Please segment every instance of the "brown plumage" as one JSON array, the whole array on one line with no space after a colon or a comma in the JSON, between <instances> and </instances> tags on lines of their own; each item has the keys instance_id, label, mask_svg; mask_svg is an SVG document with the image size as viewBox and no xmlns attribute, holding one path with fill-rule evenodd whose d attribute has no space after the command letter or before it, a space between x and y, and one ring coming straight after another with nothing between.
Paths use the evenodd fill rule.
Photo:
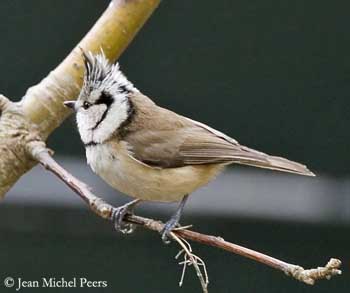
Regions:
<instances>
[{"instance_id":1,"label":"brown plumage","mask_svg":"<svg viewBox=\"0 0 350 293\"><path fill-rule=\"evenodd\" d=\"M77 124L81 138L86 148L87 162L96 173L114 188L126 194L141 200L170 202L177 201L181 202L174 216L166 223L162 232L162 239L166 242L170 232L178 223L184 206L189 194L208 183L223 170L226 165L233 163L253 166L310 176L314 175L306 166L286 159L265 154L241 145L237 141L206 125L190 119L160 107L138 91L126 78L120 70L118 64L110 64L103 53L97 55L85 54L86 71L83 87L77 101L69 101L64 104L77 111ZM118 208L113 212L117 229L122 230L124 216L135 203L131 203Z\"/></svg>"},{"instance_id":2,"label":"brown plumage","mask_svg":"<svg viewBox=\"0 0 350 293\"><path fill-rule=\"evenodd\" d=\"M306 166L280 157L272 156L266 154L241 145L233 139L218 131L213 129L206 125L192 120L168 110L160 107L144 95L138 93L131 96L130 100L134 109L134 113L130 123L123 128L122 139L129 144L132 156L139 161L152 167L165 168L173 168L191 165L226 164L233 163L252 166L309 176L315 176L312 172L308 170Z\"/></svg>"}]
</instances>

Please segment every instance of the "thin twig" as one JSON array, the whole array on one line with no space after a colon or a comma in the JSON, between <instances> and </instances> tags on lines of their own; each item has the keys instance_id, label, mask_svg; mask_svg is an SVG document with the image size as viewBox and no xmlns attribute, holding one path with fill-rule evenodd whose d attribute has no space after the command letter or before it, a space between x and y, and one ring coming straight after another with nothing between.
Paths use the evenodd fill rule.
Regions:
<instances>
[{"instance_id":1,"label":"thin twig","mask_svg":"<svg viewBox=\"0 0 350 293\"><path fill-rule=\"evenodd\" d=\"M208 286L209 282L209 278L208 274L204 260L199 257L193 253L192 248L189 242L186 240L180 237L179 237L187 246L191 256L195 259L195 260L198 265L198 267L201 266L203 270L204 276L203 278L205 282L205 285ZM192 264L192 260L188 261L186 255L187 257L187 253L185 256L185 260L184 264L187 263L190 265ZM203 275L201 271L199 272ZM185 266L184 266L185 268L187 267ZM183 280L182 281L183 283Z\"/></svg>"},{"instance_id":2,"label":"thin twig","mask_svg":"<svg viewBox=\"0 0 350 293\"><path fill-rule=\"evenodd\" d=\"M207 245L216 247L227 251L253 260L282 271L287 275L292 277L307 284L312 285L318 280L323 279L329 279L334 276L341 274L340 266L342 261L333 258L323 267L319 267L315 269L305 269L300 266L288 263L261 253L229 242L220 237L202 234L197 232L185 229L180 229L172 232L173 235L179 237ZM115 208L103 200L92 193L87 185L76 178L59 165L51 156L49 151L43 142L33 142L28 145L28 151L32 156L36 160L46 168L57 176L84 200L95 213L105 219L112 220L112 213ZM127 215L124 221L139 225L147 229L152 230L157 232L161 232L164 226L162 222L134 215Z\"/></svg>"},{"instance_id":3,"label":"thin twig","mask_svg":"<svg viewBox=\"0 0 350 293\"><path fill-rule=\"evenodd\" d=\"M204 262L198 257L192 253L190 245L185 240L178 236L173 232L171 232L171 236L182 248L185 254L185 258L183 264L184 265L183 272L181 278L180 285L181 287L185 271L187 265L193 265L196 271L197 276L200 281L203 293L208 293L207 284L208 286L208 279L206 271ZM205 275L205 279L199 267L198 260L202 262L204 269ZM189 259L188 261L186 257L186 255Z\"/></svg>"}]
</instances>

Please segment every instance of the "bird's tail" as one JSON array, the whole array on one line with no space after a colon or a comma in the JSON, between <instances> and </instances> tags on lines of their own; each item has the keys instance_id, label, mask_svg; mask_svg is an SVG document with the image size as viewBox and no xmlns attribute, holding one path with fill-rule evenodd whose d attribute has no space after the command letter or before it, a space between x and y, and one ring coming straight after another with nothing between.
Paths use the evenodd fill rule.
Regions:
<instances>
[{"instance_id":1,"label":"bird's tail","mask_svg":"<svg viewBox=\"0 0 350 293\"><path fill-rule=\"evenodd\" d=\"M302 175L309 176L315 176L315 174L308 169L305 165L280 157L272 156L266 154L249 148L241 145L241 150L245 154L238 159L232 161L239 164L252 166L267 169L275 170Z\"/></svg>"}]
</instances>

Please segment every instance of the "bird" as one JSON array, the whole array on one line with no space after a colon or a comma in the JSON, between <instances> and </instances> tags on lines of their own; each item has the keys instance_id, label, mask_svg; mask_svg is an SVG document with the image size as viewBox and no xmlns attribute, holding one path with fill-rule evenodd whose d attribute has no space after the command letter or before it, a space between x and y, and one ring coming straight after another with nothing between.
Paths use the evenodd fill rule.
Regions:
<instances>
[{"instance_id":1,"label":"bird","mask_svg":"<svg viewBox=\"0 0 350 293\"><path fill-rule=\"evenodd\" d=\"M75 111L78 131L85 147L87 163L97 175L115 189L135 199L120 207L116 208L113 214L116 229L125 233L132 232L132 227L123 221L126 214L132 213L135 206L142 201L171 202L179 202L176 212L165 224L161 234L162 240L166 243L170 242L171 232L178 226L185 205L191 193L210 182L228 165L233 164L245 165L309 176L316 176L305 165L277 156L272 156L240 144L234 139L221 132L202 123L191 119L159 106L135 87L120 70L119 63L111 63L102 51L96 54L82 50L82 56L85 69L82 87L77 100L67 101L63 104Z\"/></svg>"}]
</instances>

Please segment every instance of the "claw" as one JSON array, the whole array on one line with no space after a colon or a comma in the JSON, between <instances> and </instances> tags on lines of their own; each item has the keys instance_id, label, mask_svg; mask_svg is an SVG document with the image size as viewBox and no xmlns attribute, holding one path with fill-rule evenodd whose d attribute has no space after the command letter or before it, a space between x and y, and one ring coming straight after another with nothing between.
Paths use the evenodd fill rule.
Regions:
<instances>
[{"instance_id":1,"label":"claw","mask_svg":"<svg viewBox=\"0 0 350 293\"><path fill-rule=\"evenodd\" d=\"M165 244L169 244L170 242L171 237L170 233L178 226L179 226L179 220L180 220L183 209L188 198L188 195L186 195L182 200L180 203L180 204L174 215L170 218L170 220L166 222L161 232L160 232L162 240Z\"/></svg>"},{"instance_id":2,"label":"claw","mask_svg":"<svg viewBox=\"0 0 350 293\"><path fill-rule=\"evenodd\" d=\"M128 234L132 233L135 229L132 224L124 222L123 220L126 215L130 213L127 208L121 207L117 208L113 211L113 218L114 226L117 231L122 233L124 234Z\"/></svg>"},{"instance_id":3,"label":"claw","mask_svg":"<svg viewBox=\"0 0 350 293\"><path fill-rule=\"evenodd\" d=\"M169 244L171 241L170 242L171 237L170 233L179 225L178 220L174 218L172 218L167 222L166 222L161 232L160 231L162 240L165 244Z\"/></svg>"},{"instance_id":4,"label":"claw","mask_svg":"<svg viewBox=\"0 0 350 293\"><path fill-rule=\"evenodd\" d=\"M137 227L133 224L124 222L124 219L127 214L131 215L136 204L140 202L140 200L134 200L122 206L118 207L113 210L112 219L114 226L117 231L122 233L125 234L131 234L136 228Z\"/></svg>"}]
</instances>

